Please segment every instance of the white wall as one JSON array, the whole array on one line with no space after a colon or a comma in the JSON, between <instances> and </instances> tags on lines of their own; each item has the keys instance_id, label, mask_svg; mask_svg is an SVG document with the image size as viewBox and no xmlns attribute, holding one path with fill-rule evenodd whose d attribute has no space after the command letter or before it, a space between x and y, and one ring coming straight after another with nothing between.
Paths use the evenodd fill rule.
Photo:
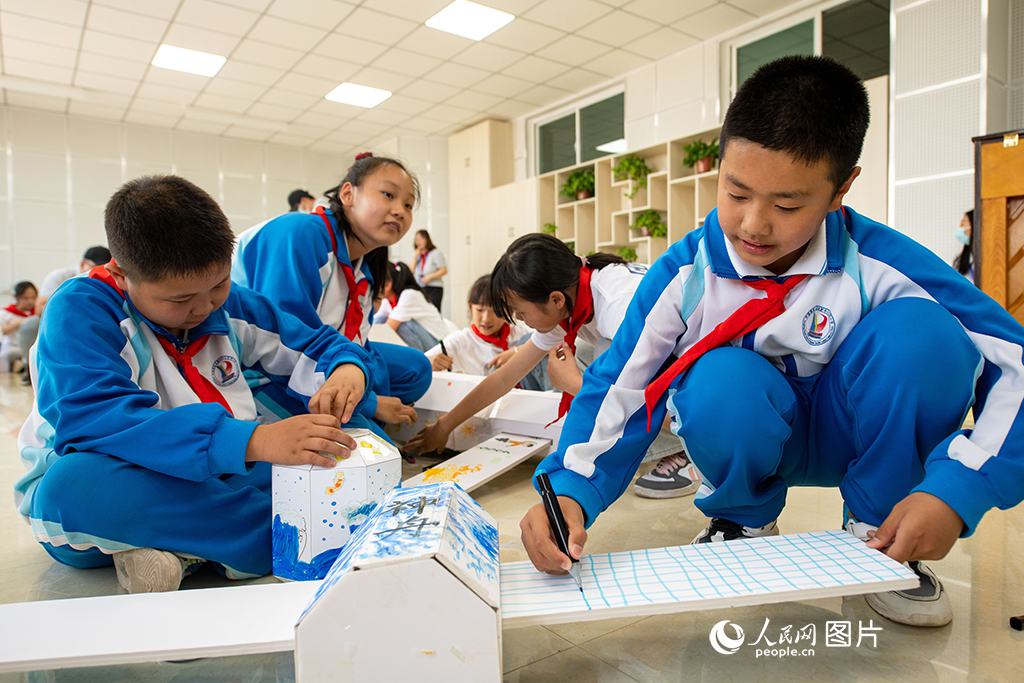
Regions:
<instances>
[{"instance_id":1,"label":"white wall","mask_svg":"<svg viewBox=\"0 0 1024 683\"><path fill-rule=\"evenodd\" d=\"M184 176L210 193L221 204L236 233L287 209L287 193L301 186L316 195L336 184L347 166L337 156L235 139L110 122L23 109L0 107L0 139L6 151L5 180L0 186L0 289L6 290L16 281L26 279L39 283L52 269L77 265L86 247L106 243L102 214L108 198L123 182L143 174L174 173Z\"/></svg>"},{"instance_id":2,"label":"white wall","mask_svg":"<svg viewBox=\"0 0 1024 683\"><path fill-rule=\"evenodd\" d=\"M265 219L287 211L287 194L300 187L317 196L337 184L352 161L336 155L236 139L162 129L10 107L0 107L0 141L6 151L4 183L0 183L0 292L7 292L16 281L27 279L39 284L52 269L77 265L86 247L106 243L102 212L111 194L125 181L144 174L175 173L191 180L217 199L237 233ZM413 229L427 228L444 250L448 240L447 141L443 138L400 138L377 151L399 157L421 181L422 199L414 214ZM409 261L412 254L412 233L394 249L392 258Z\"/></svg>"}]
</instances>

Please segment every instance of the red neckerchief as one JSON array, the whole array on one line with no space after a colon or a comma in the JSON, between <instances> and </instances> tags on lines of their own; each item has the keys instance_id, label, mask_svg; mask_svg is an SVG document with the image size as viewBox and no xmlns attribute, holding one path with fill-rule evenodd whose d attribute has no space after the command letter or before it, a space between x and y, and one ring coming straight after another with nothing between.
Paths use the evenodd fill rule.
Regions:
<instances>
[{"instance_id":1,"label":"red neckerchief","mask_svg":"<svg viewBox=\"0 0 1024 683\"><path fill-rule=\"evenodd\" d=\"M429 252L427 252L419 255L417 259L418 263L418 269L422 277L425 267L425 261L427 256Z\"/></svg>"},{"instance_id":2,"label":"red neckerchief","mask_svg":"<svg viewBox=\"0 0 1024 683\"><path fill-rule=\"evenodd\" d=\"M645 399L647 407L649 432L653 408L677 376L687 371L692 364L708 351L728 343L763 325L785 311L784 298L795 286L809 276L805 274L788 277L785 281L770 280L742 281L745 285L765 291L767 296L762 299L753 299L743 304L724 321L703 337L680 357L659 377L645 389Z\"/></svg>"},{"instance_id":3,"label":"red neckerchief","mask_svg":"<svg viewBox=\"0 0 1024 683\"><path fill-rule=\"evenodd\" d=\"M343 272L348 290L348 301L343 326L343 334L350 340L356 342L360 335L360 331L363 319L363 311L360 299L368 290L370 282L367 277L356 284L353 267L342 262L339 255L337 239L322 206L316 208L315 213L321 217L324 222L331 240L333 250L337 261Z\"/></svg>"},{"instance_id":4,"label":"red neckerchief","mask_svg":"<svg viewBox=\"0 0 1024 683\"><path fill-rule=\"evenodd\" d=\"M590 284L592 270L585 265L580 268L577 290L577 296L572 313L568 321L562 320L559 324L566 332L564 339L574 356L576 352L576 340L578 332L587 321L594 314L593 299ZM570 394L563 392L559 406L557 418L547 425L559 421L568 411L574 396Z\"/></svg>"},{"instance_id":5,"label":"red neckerchief","mask_svg":"<svg viewBox=\"0 0 1024 683\"><path fill-rule=\"evenodd\" d=\"M13 314L17 316L26 318L31 316L35 314L34 308L29 312L22 311L21 309L17 308L16 304L11 304L2 309Z\"/></svg>"},{"instance_id":6,"label":"red neckerchief","mask_svg":"<svg viewBox=\"0 0 1024 683\"><path fill-rule=\"evenodd\" d=\"M486 335L479 331L475 324L471 324L471 328L474 334L479 338L484 341L499 347L504 351L509 350L508 339L511 331L511 327L508 323L504 323L497 336L492 336Z\"/></svg>"},{"instance_id":7,"label":"red neckerchief","mask_svg":"<svg viewBox=\"0 0 1024 683\"><path fill-rule=\"evenodd\" d=\"M155 334L156 338L168 356L176 362L178 366L182 368L184 378L189 386L203 403L220 403L233 417L233 413L227 401L211 381L201 374L197 368L192 364L192 357L204 348L211 335L205 335L188 343L183 351L179 352L175 345L159 334ZM127 299L125 293L117 285L113 277L105 267L101 265L95 267L89 271L88 277L104 282L120 294L123 298Z\"/></svg>"}]
</instances>

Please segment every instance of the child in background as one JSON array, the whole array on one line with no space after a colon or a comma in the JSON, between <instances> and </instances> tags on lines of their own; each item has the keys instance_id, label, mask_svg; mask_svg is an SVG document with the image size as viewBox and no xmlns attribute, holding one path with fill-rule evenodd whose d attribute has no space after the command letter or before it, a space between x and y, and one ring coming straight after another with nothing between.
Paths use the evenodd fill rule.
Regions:
<instances>
[{"instance_id":1,"label":"child in background","mask_svg":"<svg viewBox=\"0 0 1024 683\"><path fill-rule=\"evenodd\" d=\"M491 275L483 275L475 281L469 292L468 300L471 323L470 327L448 334L443 338L444 353L440 343L425 352L435 371L449 370L470 375L487 376L510 360L532 333L530 329L518 323L510 324L497 315L491 305ZM547 375L547 357L545 356L519 383L520 388L545 391L551 388Z\"/></svg>"},{"instance_id":2,"label":"child in background","mask_svg":"<svg viewBox=\"0 0 1024 683\"><path fill-rule=\"evenodd\" d=\"M918 573L920 588L869 595L868 605L887 618L910 625L941 626L952 619L950 601L937 577L918 560L944 558L958 537L970 535L988 509L1015 507L1024 496L1024 366L1021 362L1024 330L1008 313L922 245L841 205L854 180L869 115L866 88L849 69L825 57L786 57L759 68L740 88L723 122L717 207L698 228L668 248L643 279L610 350L590 366L555 450L536 470L548 473L570 531L569 550L579 558L589 525L621 494L666 410L705 482L694 504L712 520L693 542L717 542L775 534L789 486L838 486L845 502L845 529ZM537 504L521 521L524 545L538 570L563 573L571 561L555 546L543 506ZM960 428L971 407L976 421L973 431Z\"/></svg>"},{"instance_id":3,"label":"child in background","mask_svg":"<svg viewBox=\"0 0 1024 683\"><path fill-rule=\"evenodd\" d=\"M0 310L0 332L3 336L0 342L0 359L10 363L23 358L18 342L18 329L27 321L35 317L35 308L38 292L33 283L28 281L21 281L16 284L13 292L16 302ZM23 359L27 363L28 359Z\"/></svg>"},{"instance_id":4,"label":"child in background","mask_svg":"<svg viewBox=\"0 0 1024 683\"><path fill-rule=\"evenodd\" d=\"M417 283L411 270L405 263L388 263L389 276L384 293L384 299L392 303L385 322L411 347L421 351L425 351L435 345L437 340L459 329L452 322L442 317L438 309L427 300L421 288Z\"/></svg>"},{"instance_id":5,"label":"child in background","mask_svg":"<svg viewBox=\"0 0 1024 683\"><path fill-rule=\"evenodd\" d=\"M37 392L34 408L18 436L20 456L30 471L15 484L16 503L43 547L57 562L82 569L114 564L119 583L130 593L174 590L202 560L212 561L230 579L269 574L272 564L270 463L333 466L357 445L339 426L366 427L368 420L355 414L372 379L372 364L366 351L325 326L310 326L277 308L265 296L231 284L229 276L234 237L227 218L207 192L176 176L150 176L130 181L115 193L106 207L105 226L114 260L64 284L51 298L39 335L34 363ZM241 373L253 367L314 412L265 425L258 424L254 398Z\"/></svg>"},{"instance_id":6,"label":"child in background","mask_svg":"<svg viewBox=\"0 0 1024 683\"><path fill-rule=\"evenodd\" d=\"M592 345L599 358L619 330L626 309L646 270L645 266L629 263L616 256L598 253L586 257L576 256L563 242L552 235L536 233L517 238L498 261L491 275L490 303L497 317L511 323L514 317L537 331L525 343L495 358L496 371L490 374L448 413L424 429L406 444L406 448L424 453L442 450L452 430L478 411L506 394L546 356L551 384L563 393L559 414L550 416L554 422L564 415L583 380L576 362L575 351L577 336ZM652 458L667 452L685 459L685 451L673 438L666 438L667 444L651 451ZM685 486L693 485L687 478Z\"/></svg>"},{"instance_id":7,"label":"child in background","mask_svg":"<svg viewBox=\"0 0 1024 683\"><path fill-rule=\"evenodd\" d=\"M374 362L372 393L361 406L367 416L374 418L373 429L383 438L388 438L377 423L415 423L416 415L410 405L426 392L432 378L429 362L418 349L368 341L374 301L383 291L388 263L388 248L398 242L409 230L419 192L416 180L399 161L366 153L358 155L339 185L326 193L330 207L317 207L314 213L289 212L253 227L238 237L232 272L232 281L265 294L278 305L310 325L327 324L367 349ZM301 413L304 406L263 378L249 376L250 384L256 388L261 415L283 417Z\"/></svg>"}]
</instances>

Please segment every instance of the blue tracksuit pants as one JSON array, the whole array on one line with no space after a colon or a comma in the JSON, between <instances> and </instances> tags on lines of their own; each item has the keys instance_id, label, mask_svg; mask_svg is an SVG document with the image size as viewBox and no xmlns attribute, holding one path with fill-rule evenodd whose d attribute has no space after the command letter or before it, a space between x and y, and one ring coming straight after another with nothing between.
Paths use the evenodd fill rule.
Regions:
<instances>
[{"instance_id":1,"label":"blue tracksuit pants","mask_svg":"<svg viewBox=\"0 0 1024 683\"><path fill-rule=\"evenodd\" d=\"M926 299L904 298L885 302L865 316L836 352L830 364L819 375L803 378L787 376L761 355L740 347L722 347L706 353L675 384L676 392L667 401L674 418L673 431L679 435L712 492L694 502L704 514L755 528L769 524L782 512L789 486L838 486L851 513L861 521L880 526L894 506L924 479L923 464L931 451L960 427L974 400L973 389L983 358L955 318L939 305Z\"/></svg>"}]
</instances>

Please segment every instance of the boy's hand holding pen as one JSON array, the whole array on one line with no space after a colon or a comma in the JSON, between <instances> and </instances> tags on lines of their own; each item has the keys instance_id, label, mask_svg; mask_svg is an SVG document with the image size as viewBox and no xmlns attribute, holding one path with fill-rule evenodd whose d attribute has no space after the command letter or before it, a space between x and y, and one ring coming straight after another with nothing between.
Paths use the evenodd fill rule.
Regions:
<instances>
[{"instance_id":1,"label":"boy's hand holding pen","mask_svg":"<svg viewBox=\"0 0 1024 683\"><path fill-rule=\"evenodd\" d=\"M454 360L447 352L443 339L438 339L441 350L441 354L431 357L432 370L437 371L451 371Z\"/></svg>"},{"instance_id":2,"label":"boy's hand holding pen","mask_svg":"<svg viewBox=\"0 0 1024 683\"><path fill-rule=\"evenodd\" d=\"M555 575L573 574L575 580L579 573L578 558L582 556L587 537L582 509L576 501L564 496L555 496L550 488L550 481L544 486L548 476L543 472L538 478L538 484L542 491L546 488L550 495L542 495L542 499L549 501L533 506L520 523L523 542L531 561L538 570ZM554 523L549 516L548 509L559 512L564 524L564 542L567 552L560 549L557 517L556 513Z\"/></svg>"}]
</instances>

